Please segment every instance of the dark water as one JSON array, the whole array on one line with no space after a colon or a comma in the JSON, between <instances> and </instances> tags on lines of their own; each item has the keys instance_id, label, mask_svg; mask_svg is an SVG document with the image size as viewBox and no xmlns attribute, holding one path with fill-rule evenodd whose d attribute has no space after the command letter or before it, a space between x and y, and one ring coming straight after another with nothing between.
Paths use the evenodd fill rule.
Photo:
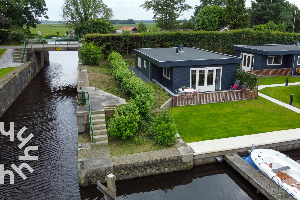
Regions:
<instances>
[{"instance_id":1,"label":"dark water","mask_svg":"<svg viewBox=\"0 0 300 200\"><path fill-rule=\"evenodd\" d=\"M104 196L94 186L83 188L78 186L77 162L77 144L78 138L77 134L76 113L77 99L76 95L77 73L77 65L78 61L77 52L50 52L50 66L43 68L40 72L1 118L0 122L4 122L6 131L9 131L9 123L14 122L15 142L9 141L9 137L0 134L0 167L3 163L6 170L14 171L14 184L9 184L9 176L5 175L5 183L0 186L0 199L100 199ZM223 199L238 200L257 199L262 200L267 198L256 192L255 188L233 169L225 163L216 163L202 166L197 166L190 170L117 182L117 196L121 199L206 199ZM25 138L31 133L35 136L21 149L17 146L21 143L16 136L18 132L24 126L28 127L21 137ZM24 149L28 146L38 146L38 150L29 151L30 156L38 156L38 160L28 161L21 161L17 159L24 154ZM25 162L34 170L31 174L26 168L22 170L28 179L23 180L12 168L12 164L19 166ZM287 154L296 160L300 159L300 151L292 151Z\"/></svg>"},{"instance_id":2,"label":"dark water","mask_svg":"<svg viewBox=\"0 0 300 200\"><path fill-rule=\"evenodd\" d=\"M0 119L0 122L4 122L6 131L9 131L9 122L14 122L15 134L25 125L27 129L21 137L25 138L31 133L35 136L21 149L18 148L19 141L16 136L14 142L9 141L9 136L0 135L0 164L4 164L6 170L10 170L14 172L14 184L9 184L9 176L5 176L5 184L0 186L0 199L80 199L78 183L77 164L77 157L76 153L78 140L76 114L77 97L76 96L78 52L49 52L50 58L50 66L43 68L39 73L25 89L13 104ZM38 146L38 151L29 151L30 156L38 156L38 160L26 161L19 161L18 156L24 155L24 149L28 146ZM25 167L22 171L28 177L25 181L12 169L11 164L18 166L24 162L26 163L34 170L31 174Z\"/></svg>"}]
</instances>

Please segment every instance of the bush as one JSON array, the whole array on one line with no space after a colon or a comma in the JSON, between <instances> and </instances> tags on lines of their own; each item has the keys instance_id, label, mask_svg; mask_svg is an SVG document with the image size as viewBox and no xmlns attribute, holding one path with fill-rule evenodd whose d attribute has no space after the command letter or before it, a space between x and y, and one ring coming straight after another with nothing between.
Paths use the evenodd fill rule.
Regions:
<instances>
[{"instance_id":1,"label":"bush","mask_svg":"<svg viewBox=\"0 0 300 200\"><path fill-rule=\"evenodd\" d=\"M239 90L240 89L242 89L243 83L246 82L247 84L247 89L250 89L251 90L256 88L257 84L257 76L254 74L250 74L252 73L245 72L241 70L237 70L235 73L234 78L236 80L240 80Z\"/></svg>"},{"instance_id":2,"label":"bush","mask_svg":"<svg viewBox=\"0 0 300 200\"><path fill-rule=\"evenodd\" d=\"M110 137L115 138L120 138L124 140L127 139L132 138L135 134L138 129L139 125L140 117L138 108L133 99L133 101L128 102L126 105L122 106L118 106L115 111L114 118L113 117L108 125L108 133Z\"/></svg>"},{"instance_id":3,"label":"bush","mask_svg":"<svg viewBox=\"0 0 300 200\"><path fill-rule=\"evenodd\" d=\"M102 51L103 47L98 47L96 46L92 43L86 43L88 44L84 44L81 49L80 52L83 64L92 65L98 65L100 61L104 59L104 54L103 56Z\"/></svg>"},{"instance_id":4,"label":"bush","mask_svg":"<svg viewBox=\"0 0 300 200\"><path fill-rule=\"evenodd\" d=\"M158 143L164 146L171 146L176 140L175 136L177 131L176 128L174 121L170 113L165 109L166 110L162 110L162 112L153 117L152 120L150 127L150 131L154 137L157 143Z\"/></svg>"}]
</instances>

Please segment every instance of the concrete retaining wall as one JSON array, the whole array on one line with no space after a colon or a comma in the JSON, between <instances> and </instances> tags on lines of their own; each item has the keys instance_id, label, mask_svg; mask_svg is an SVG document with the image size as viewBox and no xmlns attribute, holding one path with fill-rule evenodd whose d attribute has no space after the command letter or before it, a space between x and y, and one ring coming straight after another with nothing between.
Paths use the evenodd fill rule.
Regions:
<instances>
[{"instance_id":1,"label":"concrete retaining wall","mask_svg":"<svg viewBox=\"0 0 300 200\"><path fill-rule=\"evenodd\" d=\"M44 51L42 52L31 52L29 51L27 56L28 60L20 66L4 77L0 80L0 118L10 106L16 99L23 90L30 82L44 65L49 62L49 56L48 52Z\"/></svg>"}]
</instances>

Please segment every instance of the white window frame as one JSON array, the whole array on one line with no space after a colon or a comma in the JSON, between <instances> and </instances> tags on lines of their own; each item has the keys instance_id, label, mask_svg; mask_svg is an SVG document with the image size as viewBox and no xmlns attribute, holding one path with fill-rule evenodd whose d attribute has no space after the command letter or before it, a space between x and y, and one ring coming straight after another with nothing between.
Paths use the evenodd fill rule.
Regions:
<instances>
[{"instance_id":1,"label":"white window frame","mask_svg":"<svg viewBox=\"0 0 300 200\"><path fill-rule=\"evenodd\" d=\"M241 53L242 62L241 60L241 62L242 70L246 71L250 71L253 70L254 62L255 62L254 60L254 56L253 54L245 53ZM249 63L247 61L249 57L250 61L249 66L249 68L247 64ZM246 61L244 65L244 59L246 55Z\"/></svg>"},{"instance_id":2,"label":"white window frame","mask_svg":"<svg viewBox=\"0 0 300 200\"><path fill-rule=\"evenodd\" d=\"M163 67L163 76L168 79L170 80L170 67Z\"/></svg>"},{"instance_id":3,"label":"white window frame","mask_svg":"<svg viewBox=\"0 0 300 200\"><path fill-rule=\"evenodd\" d=\"M141 67L141 57L138 57L138 67Z\"/></svg>"},{"instance_id":4,"label":"white window frame","mask_svg":"<svg viewBox=\"0 0 300 200\"><path fill-rule=\"evenodd\" d=\"M268 56L267 61L267 65L282 65L282 61L283 57L282 55L280 56L281 55L277 56ZM274 64L274 59L275 57L279 57L280 59L280 64ZM273 57L272 62L272 64L269 64L269 58L272 57Z\"/></svg>"},{"instance_id":5,"label":"white window frame","mask_svg":"<svg viewBox=\"0 0 300 200\"><path fill-rule=\"evenodd\" d=\"M298 56L297 65L300 65L300 56Z\"/></svg>"},{"instance_id":6,"label":"white window frame","mask_svg":"<svg viewBox=\"0 0 300 200\"><path fill-rule=\"evenodd\" d=\"M148 61L144 60L144 67L147 68L147 62Z\"/></svg>"}]
</instances>

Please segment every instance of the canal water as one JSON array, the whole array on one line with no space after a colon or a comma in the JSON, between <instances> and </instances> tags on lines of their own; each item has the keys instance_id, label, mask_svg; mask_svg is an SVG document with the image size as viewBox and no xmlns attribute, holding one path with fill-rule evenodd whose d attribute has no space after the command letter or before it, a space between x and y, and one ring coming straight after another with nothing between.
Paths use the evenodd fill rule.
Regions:
<instances>
[{"instance_id":1,"label":"canal water","mask_svg":"<svg viewBox=\"0 0 300 200\"><path fill-rule=\"evenodd\" d=\"M102 199L103 196L96 186L84 187L78 187L77 156L76 152L78 139L77 132L76 114L77 98L76 93L78 52L49 52L50 58L50 65L43 68L1 118L0 122L4 122L6 132L10 129L10 122L14 122L15 141L10 141L8 136L0 135L0 167L2 163L6 170L11 170L14 174L14 184L9 184L9 176L6 175L4 184L0 185L0 199ZM241 200L256 199L262 200L266 198L261 194L256 192L255 188L240 175L224 162L194 167L190 170L115 182L117 189L117 196L121 199L219 199ZM31 156L38 156L38 160L28 161L20 161L18 157L24 155L24 149L28 146L38 146L38 150L29 151ZM21 137L25 138L31 133L35 136L21 149L17 146L21 143L15 135L25 126L27 129ZM19 166L25 162L35 171L29 172L26 168L21 171L28 177L24 180L12 169L11 164ZM300 151L290 151L289 155L296 159L300 159Z\"/></svg>"}]
</instances>

